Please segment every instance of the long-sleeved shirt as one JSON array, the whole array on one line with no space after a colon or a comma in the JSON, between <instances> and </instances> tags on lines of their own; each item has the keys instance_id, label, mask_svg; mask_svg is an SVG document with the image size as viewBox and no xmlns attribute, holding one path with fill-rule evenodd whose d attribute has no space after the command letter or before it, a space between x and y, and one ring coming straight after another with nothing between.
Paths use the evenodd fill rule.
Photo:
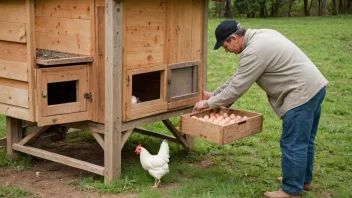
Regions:
<instances>
[{"instance_id":1,"label":"long-sleeved shirt","mask_svg":"<svg viewBox=\"0 0 352 198\"><path fill-rule=\"evenodd\" d=\"M208 100L209 107L214 109L220 106L224 106L232 103L239 99L251 86L255 81L266 93L270 104L278 116L283 117L286 112L307 102L317 94L328 82L311 60L292 42L277 31L268 29L248 29L244 37L243 50L240 56L239 66L236 73L229 80L214 91L214 96Z\"/></svg>"}]
</instances>

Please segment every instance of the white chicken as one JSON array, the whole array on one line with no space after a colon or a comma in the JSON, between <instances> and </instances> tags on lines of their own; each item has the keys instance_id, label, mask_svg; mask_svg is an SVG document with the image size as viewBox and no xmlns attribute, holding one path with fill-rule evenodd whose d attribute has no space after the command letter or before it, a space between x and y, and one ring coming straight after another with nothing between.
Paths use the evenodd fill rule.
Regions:
<instances>
[{"instance_id":1,"label":"white chicken","mask_svg":"<svg viewBox=\"0 0 352 198\"><path fill-rule=\"evenodd\" d=\"M145 148L144 149L140 143L135 150L136 154L140 155L140 161L143 168L148 171L150 175L151 175L155 178L155 182L153 188L157 188L160 182L161 177L168 173L169 172L169 168L168 164L169 160L169 147L166 139L161 144L159 151L157 155L151 155Z\"/></svg>"}]
</instances>

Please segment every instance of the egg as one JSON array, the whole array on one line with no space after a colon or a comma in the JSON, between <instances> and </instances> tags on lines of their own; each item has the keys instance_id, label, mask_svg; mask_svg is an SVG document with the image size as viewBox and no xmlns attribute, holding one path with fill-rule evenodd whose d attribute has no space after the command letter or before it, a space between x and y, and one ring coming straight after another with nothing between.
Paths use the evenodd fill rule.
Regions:
<instances>
[{"instance_id":1,"label":"egg","mask_svg":"<svg viewBox=\"0 0 352 198\"><path fill-rule=\"evenodd\" d=\"M230 122L231 120L231 118L230 117L226 117L225 120L226 122Z\"/></svg>"},{"instance_id":2,"label":"egg","mask_svg":"<svg viewBox=\"0 0 352 198\"><path fill-rule=\"evenodd\" d=\"M215 117L219 117L221 115L217 113L216 112Z\"/></svg>"},{"instance_id":3,"label":"egg","mask_svg":"<svg viewBox=\"0 0 352 198\"><path fill-rule=\"evenodd\" d=\"M233 124L237 122L234 120L229 120L231 121L227 124Z\"/></svg>"},{"instance_id":4,"label":"egg","mask_svg":"<svg viewBox=\"0 0 352 198\"><path fill-rule=\"evenodd\" d=\"M215 113L213 111L211 114L210 112L210 117L215 116Z\"/></svg>"},{"instance_id":5,"label":"egg","mask_svg":"<svg viewBox=\"0 0 352 198\"><path fill-rule=\"evenodd\" d=\"M222 114L225 112L221 111L219 113L220 115L224 115Z\"/></svg>"},{"instance_id":6,"label":"egg","mask_svg":"<svg viewBox=\"0 0 352 198\"><path fill-rule=\"evenodd\" d=\"M237 120L241 120L242 117L238 115L236 117Z\"/></svg>"},{"instance_id":7,"label":"egg","mask_svg":"<svg viewBox=\"0 0 352 198\"><path fill-rule=\"evenodd\" d=\"M195 116L191 116L191 118L197 119L199 118Z\"/></svg>"},{"instance_id":8,"label":"egg","mask_svg":"<svg viewBox=\"0 0 352 198\"><path fill-rule=\"evenodd\" d=\"M210 116L206 115L205 114L204 119L209 119L209 117Z\"/></svg>"},{"instance_id":9,"label":"egg","mask_svg":"<svg viewBox=\"0 0 352 198\"><path fill-rule=\"evenodd\" d=\"M235 114L231 114L230 117L232 120L236 118L236 115Z\"/></svg>"},{"instance_id":10,"label":"egg","mask_svg":"<svg viewBox=\"0 0 352 198\"><path fill-rule=\"evenodd\" d=\"M229 117L228 114L229 113L223 113L223 116L226 117L224 118Z\"/></svg>"},{"instance_id":11,"label":"egg","mask_svg":"<svg viewBox=\"0 0 352 198\"><path fill-rule=\"evenodd\" d=\"M249 117L245 116L241 118L243 119L241 120L245 120Z\"/></svg>"}]
</instances>

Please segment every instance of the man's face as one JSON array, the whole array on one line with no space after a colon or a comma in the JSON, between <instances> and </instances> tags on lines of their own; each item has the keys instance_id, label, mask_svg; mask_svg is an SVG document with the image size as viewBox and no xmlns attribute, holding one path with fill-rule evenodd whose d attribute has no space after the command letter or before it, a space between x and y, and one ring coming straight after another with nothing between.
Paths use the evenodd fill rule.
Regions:
<instances>
[{"instance_id":1,"label":"man's face","mask_svg":"<svg viewBox=\"0 0 352 198\"><path fill-rule=\"evenodd\" d=\"M225 50L225 52L235 53L236 54L240 54L242 51L242 43L239 37L235 35L231 35L223 42L222 46Z\"/></svg>"}]
</instances>

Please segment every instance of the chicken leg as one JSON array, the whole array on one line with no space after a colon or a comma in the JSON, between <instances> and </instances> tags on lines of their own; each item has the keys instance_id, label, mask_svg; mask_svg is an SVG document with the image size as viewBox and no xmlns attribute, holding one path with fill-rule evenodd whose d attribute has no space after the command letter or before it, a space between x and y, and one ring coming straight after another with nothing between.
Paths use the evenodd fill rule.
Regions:
<instances>
[{"instance_id":1,"label":"chicken leg","mask_svg":"<svg viewBox=\"0 0 352 198\"><path fill-rule=\"evenodd\" d=\"M159 180L155 179L154 187L153 185L152 188L158 188L159 182L160 184L160 178Z\"/></svg>"}]
</instances>

